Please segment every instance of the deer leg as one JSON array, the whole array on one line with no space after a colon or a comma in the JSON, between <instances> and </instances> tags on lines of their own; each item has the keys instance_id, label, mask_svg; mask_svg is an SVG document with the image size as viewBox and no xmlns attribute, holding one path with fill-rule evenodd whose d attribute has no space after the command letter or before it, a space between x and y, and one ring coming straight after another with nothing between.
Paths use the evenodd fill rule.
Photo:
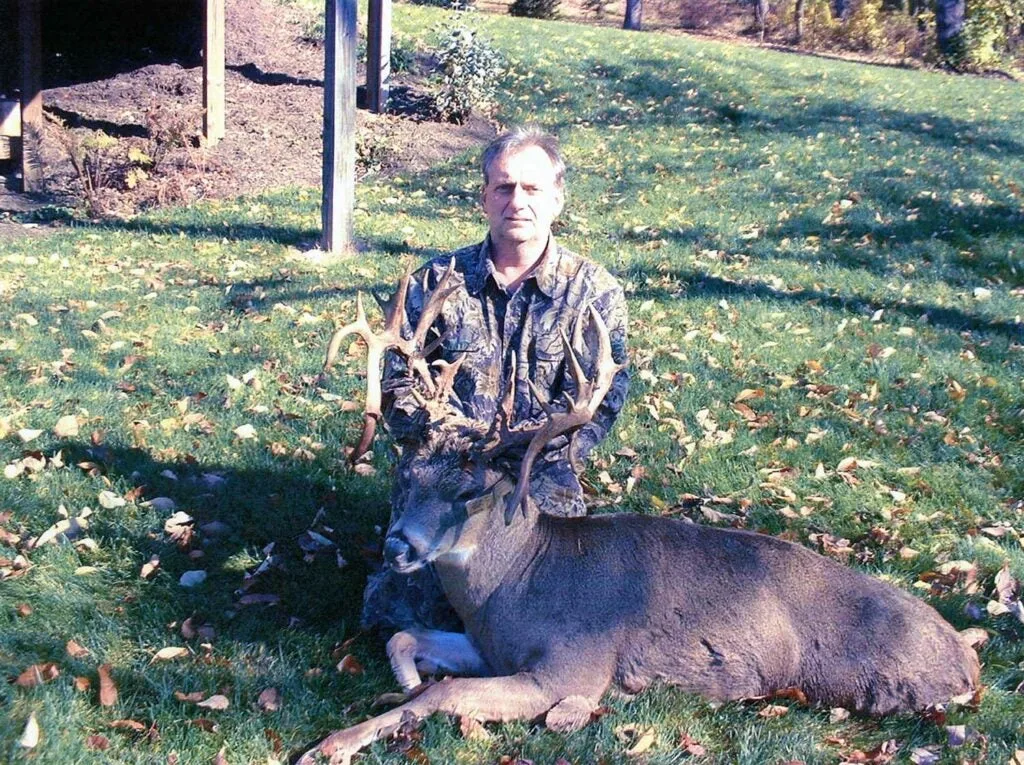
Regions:
<instances>
[{"instance_id":1,"label":"deer leg","mask_svg":"<svg viewBox=\"0 0 1024 765\"><path fill-rule=\"evenodd\" d=\"M490 668L465 634L423 629L412 629L394 634L387 644L387 653L395 676L404 691L410 691L421 683L420 672L431 674L439 672L473 676L486 676L492 674Z\"/></svg>"},{"instance_id":2,"label":"deer leg","mask_svg":"<svg viewBox=\"0 0 1024 765\"><path fill-rule=\"evenodd\" d=\"M417 719L422 719L436 712L468 716L484 721L504 721L539 717L559 701L555 694L541 687L534 675L521 674L494 678L448 678L428 688L410 701L383 714L349 728L332 733L313 749L305 753L298 761L298 765L314 765L318 754L328 757L331 763L349 764L352 756L364 747L389 736L400 727L410 714Z\"/></svg>"}]
</instances>

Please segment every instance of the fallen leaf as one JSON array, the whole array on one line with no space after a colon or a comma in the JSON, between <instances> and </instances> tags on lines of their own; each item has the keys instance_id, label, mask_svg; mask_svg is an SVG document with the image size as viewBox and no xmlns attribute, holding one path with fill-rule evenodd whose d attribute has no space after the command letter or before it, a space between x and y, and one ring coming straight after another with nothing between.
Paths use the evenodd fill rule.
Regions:
<instances>
[{"instance_id":1,"label":"fallen leaf","mask_svg":"<svg viewBox=\"0 0 1024 765\"><path fill-rule=\"evenodd\" d=\"M149 579L156 574L160 567L160 559L158 555L153 555L150 560L142 565L140 572L140 577L144 579Z\"/></svg>"},{"instance_id":2,"label":"fallen leaf","mask_svg":"<svg viewBox=\"0 0 1024 765\"><path fill-rule=\"evenodd\" d=\"M771 719L781 717L788 713L789 707L782 705L769 704L758 712L758 716L767 719Z\"/></svg>"},{"instance_id":3,"label":"fallen leaf","mask_svg":"<svg viewBox=\"0 0 1024 765\"><path fill-rule=\"evenodd\" d=\"M139 721L128 719L113 720L109 725L110 728L121 730L128 730L134 732L144 732L147 730L147 726Z\"/></svg>"},{"instance_id":4,"label":"fallen leaf","mask_svg":"<svg viewBox=\"0 0 1024 765\"><path fill-rule=\"evenodd\" d=\"M225 696L220 694L216 694L203 701L197 703L197 706L203 708L218 711L222 711L228 709L230 705L229 699Z\"/></svg>"},{"instance_id":5,"label":"fallen leaf","mask_svg":"<svg viewBox=\"0 0 1024 765\"><path fill-rule=\"evenodd\" d=\"M37 438L44 432L38 429L30 429L24 428L17 431L17 434L23 443L27 443Z\"/></svg>"},{"instance_id":6,"label":"fallen leaf","mask_svg":"<svg viewBox=\"0 0 1024 765\"><path fill-rule=\"evenodd\" d=\"M351 654L348 654L343 657L337 665L337 669L340 673L354 675L359 675L363 673L364 669L360 662Z\"/></svg>"},{"instance_id":7,"label":"fallen leaf","mask_svg":"<svg viewBox=\"0 0 1024 765\"><path fill-rule=\"evenodd\" d=\"M233 432L237 438L244 440L257 438L257 433L254 427L250 424L244 424L234 429Z\"/></svg>"},{"instance_id":8,"label":"fallen leaf","mask_svg":"<svg viewBox=\"0 0 1024 765\"><path fill-rule=\"evenodd\" d=\"M75 677L74 682L75 689L80 692L84 692L88 691L91 686L91 680L88 678L83 676Z\"/></svg>"},{"instance_id":9,"label":"fallen leaf","mask_svg":"<svg viewBox=\"0 0 1024 765\"><path fill-rule=\"evenodd\" d=\"M257 704L260 709L265 712L277 712L281 707L281 695L277 688L271 687L263 690L258 697Z\"/></svg>"},{"instance_id":10,"label":"fallen leaf","mask_svg":"<svg viewBox=\"0 0 1024 765\"><path fill-rule=\"evenodd\" d=\"M109 490L102 490L98 496L98 501L101 507L108 509L115 509L126 505L126 501L116 493Z\"/></svg>"},{"instance_id":11,"label":"fallen leaf","mask_svg":"<svg viewBox=\"0 0 1024 765\"><path fill-rule=\"evenodd\" d=\"M846 708L840 707L835 707L830 709L829 720L830 724L836 724L847 720L850 716L850 712Z\"/></svg>"},{"instance_id":12,"label":"fallen leaf","mask_svg":"<svg viewBox=\"0 0 1024 765\"><path fill-rule=\"evenodd\" d=\"M90 652L84 647L79 644L74 640L72 639L67 641L66 646L66 651L69 656L73 658L78 659L88 656Z\"/></svg>"},{"instance_id":13,"label":"fallen leaf","mask_svg":"<svg viewBox=\"0 0 1024 765\"><path fill-rule=\"evenodd\" d=\"M18 741L18 745L27 749L32 749L38 745L40 738L40 728L35 713L32 712Z\"/></svg>"},{"instance_id":14,"label":"fallen leaf","mask_svg":"<svg viewBox=\"0 0 1024 765\"><path fill-rule=\"evenodd\" d=\"M197 691L186 693L175 690L172 696L177 700L182 702L195 703L202 701L205 695L202 691Z\"/></svg>"},{"instance_id":15,"label":"fallen leaf","mask_svg":"<svg viewBox=\"0 0 1024 765\"><path fill-rule=\"evenodd\" d=\"M27 603L20 603L16 608L16 612L18 616L24 618L29 616L33 613L33 609L31 605Z\"/></svg>"},{"instance_id":16,"label":"fallen leaf","mask_svg":"<svg viewBox=\"0 0 1024 765\"><path fill-rule=\"evenodd\" d=\"M99 680L99 702L101 706L107 707L112 706L117 702L118 696L118 691L116 685L112 679L111 672L112 667L108 662L99 666L97 669Z\"/></svg>"},{"instance_id":17,"label":"fallen leaf","mask_svg":"<svg viewBox=\"0 0 1024 765\"><path fill-rule=\"evenodd\" d=\"M44 662L46 663L35 664L30 666L20 673L14 682L18 687L27 688L31 688L56 679L59 675L59 669L55 662Z\"/></svg>"},{"instance_id":18,"label":"fallen leaf","mask_svg":"<svg viewBox=\"0 0 1024 765\"><path fill-rule=\"evenodd\" d=\"M86 748L95 751L104 751L110 748L110 741L104 736L100 734L93 734L86 737Z\"/></svg>"},{"instance_id":19,"label":"fallen leaf","mask_svg":"<svg viewBox=\"0 0 1024 765\"><path fill-rule=\"evenodd\" d=\"M492 738L491 734L488 732L481 721L469 715L463 715L458 717L460 732L464 739L474 741L486 741Z\"/></svg>"},{"instance_id":20,"label":"fallen leaf","mask_svg":"<svg viewBox=\"0 0 1024 765\"><path fill-rule=\"evenodd\" d=\"M79 431L79 425L78 418L74 415L66 415L59 418L53 429L54 435L59 438L70 438L78 435Z\"/></svg>"},{"instance_id":21,"label":"fallen leaf","mask_svg":"<svg viewBox=\"0 0 1024 765\"><path fill-rule=\"evenodd\" d=\"M213 760L213 765L228 765L228 761L226 757L226 747L222 746Z\"/></svg>"},{"instance_id":22,"label":"fallen leaf","mask_svg":"<svg viewBox=\"0 0 1024 765\"><path fill-rule=\"evenodd\" d=\"M690 756L699 757L706 755L706 749L697 740L693 738L686 732L682 732L678 746Z\"/></svg>"},{"instance_id":23,"label":"fallen leaf","mask_svg":"<svg viewBox=\"0 0 1024 765\"><path fill-rule=\"evenodd\" d=\"M171 646L163 648L157 651L150 662L175 660L189 655L188 649L184 647Z\"/></svg>"}]
</instances>

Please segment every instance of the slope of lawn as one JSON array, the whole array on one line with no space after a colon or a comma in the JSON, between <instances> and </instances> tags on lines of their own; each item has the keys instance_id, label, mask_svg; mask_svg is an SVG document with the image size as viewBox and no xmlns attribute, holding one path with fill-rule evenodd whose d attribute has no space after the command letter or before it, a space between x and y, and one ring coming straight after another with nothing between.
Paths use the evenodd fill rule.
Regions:
<instances>
[{"instance_id":1,"label":"slope of lawn","mask_svg":"<svg viewBox=\"0 0 1024 765\"><path fill-rule=\"evenodd\" d=\"M438 717L399 744L374 746L367 762L732 762L1008 762L1024 745L1024 629L1015 582L1024 577L1024 277L1024 89L1013 83L920 73L651 34L481 16L476 21L506 55L510 70L497 116L504 122L534 121L560 134L570 166L568 209L556 232L566 244L610 267L626 287L630 303L633 386L619 425L585 475L597 513L617 509L674 515L783 535L896 583L929 601L959 628L982 629L985 693L977 704L933 716L867 721L779 699L718 706L663 688L609 704L606 714L580 733L563 737L523 722L489 728L489 737L462 737L457 724ZM323 389L313 383L333 324L352 317L357 290L387 291L398 275L425 258L482 236L475 157L465 157L413 177L365 180L358 192L360 255L332 265L300 255L317 234L319 190L300 189L152 214L3 244L0 264L0 670L13 681L0 687L0 761L45 763L180 763L281 761L335 727L365 718L377 694L394 690L379 637L358 632L360 593L388 518L388 445L380 438L372 466L350 470L340 449L357 435L361 418L344 403L361 398L357 346ZM407 44L428 44L442 12L400 5L394 19ZM29 544L67 516L71 533ZM32 718L42 735L34 749L19 745Z\"/></svg>"}]
</instances>

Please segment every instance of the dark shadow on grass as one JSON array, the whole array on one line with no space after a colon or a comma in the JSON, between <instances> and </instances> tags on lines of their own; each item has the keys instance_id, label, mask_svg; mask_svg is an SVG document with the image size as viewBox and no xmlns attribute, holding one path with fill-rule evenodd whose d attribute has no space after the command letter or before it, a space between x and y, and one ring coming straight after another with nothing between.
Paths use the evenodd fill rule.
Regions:
<instances>
[{"instance_id":1,"label":"dark shadow on grass","mask_svg":"<svg viewBox=\"0 0 1024 765\"><path fill-rule=\"evenodd\" d=\"M669 280L686 284L688 294L710 297L755 298L787 303L813 303L833 309L851 312L860 315L869 315L881 309L956 331L975 331L997 333L1017 342L1024 342L1024 326L1007 321L995 321L957 309L920 303L903 302L899 300L878 300L855 295L832 294L814 289L779 290L761 282L750 280L732 280L696 270L675 269L664 271L633 266L629 271L630 277L643 286L637 289L635 297L639 299L658 299L679 298L678 291L657 286L658 280Z\"/></svg>"},{"instance_id":2,"label":"dark shadow on grass","mask_svg":"<svg viewBox=\"0 0 1024 765\"><path fill-rule=\"evenodd\" d=\"M84 464L118 486L131 485L139 489L138 503L164 496L194 519L178 543L167 532L141 535L128 540L140 563L158 555L165 578L161 580L182 609L192 608L213 623L220 635L240 640L268 639L278 630L300 626L315 633L352 634L357 631L366 576L379 560L380 538L374 528L387 522L389 507L386 479L357 477L346 465L336 444L327 447L313 458L284 454L257 467L241 468L206 462L184 453L154 454L147 449L118 445L75 443L62 445L68 464ZM92 533L120 535L117 514L93 518ZM187 570L207 570L208 580L194 590L179 587L176 580ZM255 562L243 576L232 562L240 556L271 562L257 575ZM336 547L318 547L306 533L310 528L335 543ZM247 603L246 595L278 596L276 603ZM163 525L176 509L161 508L159 524Z\"/></svg>"}]
</instances>

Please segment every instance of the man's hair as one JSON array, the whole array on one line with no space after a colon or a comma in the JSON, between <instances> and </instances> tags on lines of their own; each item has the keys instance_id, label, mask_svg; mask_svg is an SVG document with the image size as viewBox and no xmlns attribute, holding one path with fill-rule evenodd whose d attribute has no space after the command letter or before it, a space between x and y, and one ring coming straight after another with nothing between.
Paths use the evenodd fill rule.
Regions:
<instances>
[{"instance_id":1,"label":"man's hair","mask_svg":"<svg viewBox=\"0 0 1024 765\"><path fill-rule=\"evenodd\" d=\"M489 171L494 162L500 157L533 146L541 148L548 156L555 172L556 188L563 188L566 167L556 138L535 126L517 126L495 138L484 150L481 160L482 172L485 186L489 180Z\"/></svg>"}]
</instances>

